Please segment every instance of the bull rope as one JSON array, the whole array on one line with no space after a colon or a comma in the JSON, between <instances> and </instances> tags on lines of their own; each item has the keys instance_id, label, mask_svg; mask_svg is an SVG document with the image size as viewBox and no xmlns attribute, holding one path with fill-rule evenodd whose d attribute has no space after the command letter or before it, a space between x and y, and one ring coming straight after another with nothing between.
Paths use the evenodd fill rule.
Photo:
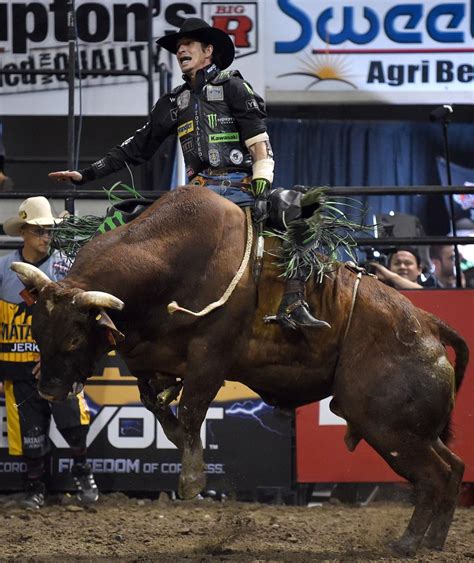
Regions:
<instances>
[{"instance_id":1,"label":"bull rope","mask_svg":"<svg viewBox=\"0 0 474 563\"><path fill-rule=\"evenodd\" d=\"M350 311L347 325L344 334L343 338L343 342L344 342L348 333L351 323L357 295L358 289L362 276L362 272L357 273L357 277L354 285L352 298L351 307Z\"/></svg>"},{"instance_id":2,"label":"bull rope","mask_svg":"<svg viewBox=\"0 0 474 563\"><path fill-rule=\"evenodd\" d=\"M215 309L220 307L227 302L243 275L248 265L251 253L253 242L253 226L251 218L251 212L250 207L246 207L245 210L247 225L247 241L244 255L240 267L224 293L219 300L209 304L205 308L198 312L194 312L178 305L176 301L169 303L167 307L168 313L171 315L178 311L197 317L201 317L206 315Z\"/></svg>"}]
</instances>

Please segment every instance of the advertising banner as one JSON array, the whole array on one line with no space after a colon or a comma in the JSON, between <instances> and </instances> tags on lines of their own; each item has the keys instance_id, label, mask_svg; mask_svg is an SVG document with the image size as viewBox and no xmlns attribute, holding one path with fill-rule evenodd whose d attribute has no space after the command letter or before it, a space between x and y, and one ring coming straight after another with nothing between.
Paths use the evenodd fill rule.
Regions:
<instances>
[{"instance_id":1,"label":"advertising banner","mask_svg":"<svg viewBox=\"0 0 474 563\"><path fill-rule=\"evenodd\" d=\"M311 0L276 0L267 34L265 50L267 98L268 102L295 103L349 102L396 103L474 103L474 0L454 2L431 0L401 2L394 0L336 0L330 3Z\"/></svg>"},{"instance_id":2,"label":"advertising banner","mask_svg":"<svg viewBox=\"0 0 474 563\"><path fill-rule=\"evenodd\" d=\"M146 73L148 69L148 0L124 2L117 0L103 0L92 2L85 0L75 0L77 41L76 45L80 79L76 79L76 110L82 109L83 115L147 115L147 84L145 76L113 76L106 71L131 71ZM68 110L68 25L67 0L39 0L35 2L17 1L0 2L0 70L66 70L58 75L0 75L0 115L66 115ZM200 17L228 33L233 38L236 48L236 59L232 67L239 69L258 92L264 92L263 65L258 56L260 40L258 2L223 2L190 0L183 2L153 0L152 34L154 38L178 31L187 17ZM160 64L173 71L175 84L181 82L181 74L173 56L161 49L153 62L154 98L158 97ZM104 72L105 76L90 75L91 70Z\"/></svg>"},{"instance_id":3,"label":"advertising banner","mask_svg":"<svg viewBox=\"0 0 474 563\"><path fill-rule=\"evenodd\" d=\"M200 17L230 34L236 47L236 59L232 65L270 102L285 104L352 103L358 102L408 104L474 103L474 0L451 2L436 0L401 2L394 0L335 0L331 5L317 0L257 0L250 2L153 0L152 34L154 38L177 31L187 17ZM148 1L75 0L78 62L81 70L81 80L76 80L76 107L81 108L84 115L145 115L147 111L147 86L145 76L114 76L106 72L128 70L145 74L148 69L147 40ZM38 0L34 2L16 0L0 3L0 69L43 70L66 70L68 63L67 0ZM0 113L6 115L67 115L67 75L65 71L59 75L0 75ZM173 85L180 82L181 74L173 56L161 50L153 62L154 91L157 98L160 64L173 72ZM90 70L104 71L106 76L92 76Z\"/></svg>"},{"instance_id":4,"label":"advertising banner","mask_svg":"<svg viewBox=\"0 0 474 563\"><path fill-rule=\"evenodd\" d=\"M103 491L177 491L179 474L181 469L181 456L177 449L166 437L155 417L141 404L135 378L131 376L121 358L112 353L97 366L95 371L98 375L90 379L84 389L93 417L88 435L88 459L92 466L99 488ZM208 488L219 492L256 494L258 487L280 487L286 489L291 487L292 437L292 420L267 405L245 386L227 381L209 409L201 430L201 436L207 468ZM20 457L8 456L5 405L0 405L0 490L21 489L26 466ZM51 477L48 482L50 490L65 490L71 487L70 469L72 462L64 439L52 420L50 436L53 445L49 470Z\"/></svg>"},{"instance_id":5,"label":"advertising banner","mask_svg":"<svg viewBox=\"0 0 474 563\"><path fill-rule=\"evenodd\" d=\"M331 412L329 408L330 398L298 409L296 419L297 473L297 481L301 483L348 482L395 482L404 480L393 472L384 460L363 440L352 453L347 450L344 441L346 426L345 421ZM403 292L415 305L434 314L447 322L461 334L472 352L474 348L474 290L432 290L426 289L421 291L409 291ZM472 446L472 436L474 429L474 363L470 361L454 409L452 424L454 439L450 447L464 460L466 467L463 481L474 482L474 450Z\"/></svg>"}]
</instances>

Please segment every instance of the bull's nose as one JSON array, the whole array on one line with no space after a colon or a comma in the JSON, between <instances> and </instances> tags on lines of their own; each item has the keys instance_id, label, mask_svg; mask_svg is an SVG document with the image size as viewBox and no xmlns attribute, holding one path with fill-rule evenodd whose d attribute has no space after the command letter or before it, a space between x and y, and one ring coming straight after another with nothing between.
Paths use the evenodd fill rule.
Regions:
<instances>
[{"instance_id":1,"label":"bull's nose","mask_svg":"<svg viewBox=\"0 0 474 563\"><path fill-rule=\"evenodd\" d=\"M66 399L68 395L68 391L60 391L54 388L52 389L48 387L47 389L42 388L39 384L37 389L40 396L44 399L50 402L61 402Z\"/></svg>"},{"instance_id":2,"label":"bull's nose","mask_svg":"<svg viewBox=\"0 0 474 563\"><path fill-rule=\"evenodd\" d=\"M75 395L81 393L84 387L84 384L81 382L74 382L72 388L72 394Z\"/></svg>"},{"instance_id":3,"label":"bull's nose","mask_svg":"<svg viewBox=\"0 0 474 563\"><path fill-rule=\"evenodd\" d=\"M61 400L51 395L45 393L38 389L38 392L41 397L46 400L52 402Z\"/></svg>"}]
</instances>

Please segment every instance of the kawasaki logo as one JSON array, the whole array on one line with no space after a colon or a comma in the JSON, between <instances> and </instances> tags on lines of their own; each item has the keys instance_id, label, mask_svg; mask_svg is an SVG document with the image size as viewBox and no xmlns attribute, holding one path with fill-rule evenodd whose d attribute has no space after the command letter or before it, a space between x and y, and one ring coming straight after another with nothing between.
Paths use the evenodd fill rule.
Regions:
<instances>
[{"instance_id":1,"label":"kawasaki logo","mask_svg":"<svg viewBox=\"0 0 474 563\"><path fill-rule=\"evenodd\" d=\"M190 121L186 122L182 125L180 125L177 129L179 139L180 138L190 133L194 130L194 123L191 119Z\"/></svg>"},{"instance_id":2,"label":"kawasaki logo","mask_svg":"<svg viewBox=\"0 0 474 563\"><path fill-rule=\"evenodd\" d=\"M217 126L217 114L210 114L208 115L207 115L209 127L213 129L214 128Z\"/></svg>"},{"instance_id":3,"label":"kawasaki logo","mask_svg":"<svg viewBox=\"0 0 474 563\"><path fill-rule=\"evenodd\" d=\"M223 133L213 134L209 135L209 141L210 143L233 142L238 142L240 137L238 132L231 132L227 133Z\"/></svg>"}]
</instances>

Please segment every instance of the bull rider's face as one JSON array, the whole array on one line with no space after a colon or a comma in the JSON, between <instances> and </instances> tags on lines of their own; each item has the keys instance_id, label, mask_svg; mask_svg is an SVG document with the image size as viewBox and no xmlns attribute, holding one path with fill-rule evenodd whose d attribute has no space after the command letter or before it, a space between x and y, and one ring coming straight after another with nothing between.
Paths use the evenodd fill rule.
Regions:
<instances>
[{"instance_id":1,"label":"bull rider's face","mask_svg":"<svg viewBox=\"0 0 474 563\"><path fill-rule=\"evenodd\" d=\"M201 43L190 38L182 38L178 44L177 60L182 72L192 78L195 76L197 71L209 65L212 59L213 46L211 45L205 46Z\"/></svg>"}]
</instances>

